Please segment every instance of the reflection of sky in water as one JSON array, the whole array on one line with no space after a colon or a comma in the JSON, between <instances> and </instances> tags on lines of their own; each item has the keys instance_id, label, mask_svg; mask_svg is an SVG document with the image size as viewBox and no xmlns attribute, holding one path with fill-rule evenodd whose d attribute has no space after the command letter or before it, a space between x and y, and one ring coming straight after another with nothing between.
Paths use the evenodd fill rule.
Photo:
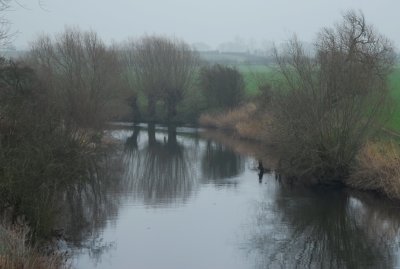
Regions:
<instances>
[{"instance_id":1,"label":"reflection of sky in water","mask_svg":"<svg viewBox=\"0 0 400 269\"><path fill-rule=\"evenodd\" d=\"M100 229L96 241L83 242L86 247L75 259L74 263L79 268L271 268L372 268L376 267L391 268L398 263L396 241L400 221L399 212L391 203L384 204L367 194L342 191L330 192L298 189L292 190L277 183L273 175L264 175L264 182L259 185L257 172L249 168L254 167L254 160L244 156L239 156L227 148L215 142L200 139L194 129L179 129L176 139L168 140L168 129L157 127L156 144L149 145L147 130L143 129L137 133L137 140L126 143L125 149L120 152L125 169L118 190L111 193L112 199L117 200L118 212L106 217L106 225ZM124 143L133 134L132 130L117 130L111 132L113 137Z\"/></svg>"}]
</instances>

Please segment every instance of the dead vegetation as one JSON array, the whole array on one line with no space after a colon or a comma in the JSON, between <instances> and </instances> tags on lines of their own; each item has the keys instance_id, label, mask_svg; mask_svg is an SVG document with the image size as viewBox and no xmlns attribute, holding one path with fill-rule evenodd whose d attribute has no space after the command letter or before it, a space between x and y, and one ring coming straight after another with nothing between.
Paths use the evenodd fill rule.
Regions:
<instances>
[{"instance_id":1,"label":"dead vegetation","mask_svg":"<svg viewBox=\"0 0 400 269\"><path fill-rule=\"evenodd\" d=\"M33 246L29 243L29 228L25 225L21 225L10 227L0 225L0 268L3 269L65 269L70 267L66 263L66 254L54 252L48 255L41 253L37 247Z\"/></svg>"},{"instance_id":2,"label":"dead vegetation","mask_svg":"<svg viewBox=\"0 0 400 269\"><path fill-rule=\"evenodd\" d=\"M356 158L356 163L352 173L347 182L348 185L358 189L371 190L377 191L384 194L393 199L400 199L400 146L393 141L388 141L372 142L370 141L363 146Z\"/></svg>"},{"instance_id":3,"label":"dead vegetation","mask_svg":"<svg viewBox=\"0 0 400 269\"><path fill-rule=\"evenodd\" d=\"M264 114L260 114L256 104L252 103L248 103L235 109L232 109L224 113L212 114L203 114L199 120L199 124L204 127L220 129L231 133L242 138L250 139L260 141L266 141L267 131L272 119Z\"/></svg>"}]
</instances>

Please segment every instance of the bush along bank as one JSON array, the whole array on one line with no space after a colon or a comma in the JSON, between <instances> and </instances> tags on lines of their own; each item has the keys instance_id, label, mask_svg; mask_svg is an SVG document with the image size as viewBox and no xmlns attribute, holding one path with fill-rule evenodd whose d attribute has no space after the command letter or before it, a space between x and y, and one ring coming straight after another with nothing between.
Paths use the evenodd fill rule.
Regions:
<instances>
[{"instance_id":1,"label":"bush along bank","mask_svg":"<svg viewBox=\"0 0 400 269\"><path fill-rule=\"evenodd\" d=\"M268 120L268 124L260 122L254 117L257 113L251 110L241 109L218 116L202 116L200 124L233 130L245 137L261 139L265 143L273 145L279 162L277 171L281 176L295 182L310 184L342 184L361 189L373 189L393 198L400 198L396 186L399 177L396 169L398 149L395 143L371 142L379 133L390 108L389 92L387 78L394 66L395 56L391 43L367 24L363 15L350 11L344 15L342 23L338 24L333 28L323 29L316 40L315 53L311 55L304 50L300 42L294 37L282 51L275 51L277 66L284 80L272 92L271 101L258 105L258 111ZM248 126L245 132L239 128L241 122ZM266 131L261 132L262 123ZM384 151L393 152L385 156Z\"/></svg>"}]
</instances>

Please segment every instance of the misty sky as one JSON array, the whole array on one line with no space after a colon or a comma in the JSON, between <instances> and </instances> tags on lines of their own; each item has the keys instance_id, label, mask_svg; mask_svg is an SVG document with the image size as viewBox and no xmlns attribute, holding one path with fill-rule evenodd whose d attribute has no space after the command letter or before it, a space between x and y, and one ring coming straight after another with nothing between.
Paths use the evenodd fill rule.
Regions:
<instances>
[{"instance_id":1,"label":"misty sky","mask_svg":"<svg viewBox=\"0 0 400 269\"><path fill-rule=\"evenodd\" d=\"M249 41L254 40L258 44L266 40L278 43L289 39L295 32L302 41L312 42L321 27L329 26L341 19L341 13L351 8L363 11L368 22L374 24L379 31L394 41L397 48L400 44L400 21L399 16L400 0L263 0L112 0L41 0L42 6L35 0L19 0L23 7L14 4L13 11L8 11L7 17L12 23L12 29L19 32L14 41L15 46L20 49L28 49L28 43L41 33L55 33L63 31L65 26L78 26L82 29L91 29L97 31L106 42L121 41L129 37L138 37L144 34L157 34L172 35L183 39L189 43L204 42L215 48L221 43L240 37Z\"/></svg>"}]
</instances>

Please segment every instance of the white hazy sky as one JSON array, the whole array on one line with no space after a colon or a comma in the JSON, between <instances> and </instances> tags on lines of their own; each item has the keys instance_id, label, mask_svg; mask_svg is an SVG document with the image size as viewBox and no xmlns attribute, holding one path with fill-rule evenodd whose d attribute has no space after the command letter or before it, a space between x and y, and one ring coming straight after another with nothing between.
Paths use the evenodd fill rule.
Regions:
<instances>
[{"instance_id":1,"label":"white hazy sky","mask_svg":"<svg viewBox=\"0 0 400 269\"><path fill-rule=\"evenodd\" d=\"M12 29L19 32L14 42L17 48L23 49L28 47L28 43L41 33L48 33L52 34L63 31L65 26L78 26L82 29L91 29L97 31L106 42L121 41L129 37L136 37L146 34L155 34L172 35L183 39L189 43L204 42L214 47L220 43L232 40L238 36L247 40L253 39L259 42L263 40L273 41L278 43L286 40L295 32L301 40L312 42L321 27L330 26L340 20L342 12L351 9L362 10L368 22L375 25L378 30L394 41L397 48L400 44L400 21L399 16L400 0L112 0L41 0L42 8L39 4L39 0L18 0L23 7L14 4L13 10L7 12L7 17L12 23Z\"/></svg>"}]
</instances>

